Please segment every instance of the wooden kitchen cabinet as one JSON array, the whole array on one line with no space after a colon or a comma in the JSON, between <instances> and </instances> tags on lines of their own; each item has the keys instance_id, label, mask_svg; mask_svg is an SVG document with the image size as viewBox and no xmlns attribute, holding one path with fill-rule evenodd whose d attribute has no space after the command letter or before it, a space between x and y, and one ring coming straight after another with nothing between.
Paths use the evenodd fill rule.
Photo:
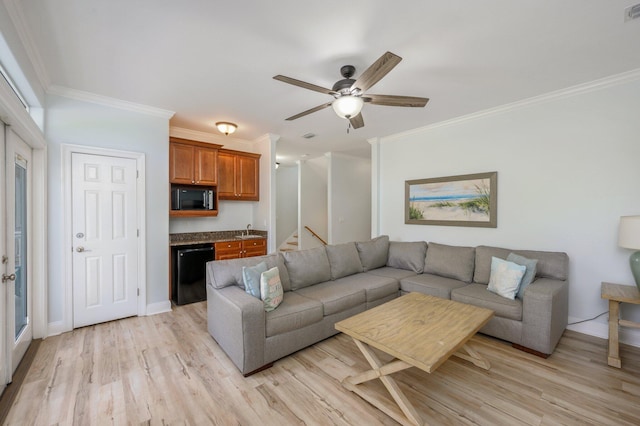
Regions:
<instances>
[{"instance_id":1,"label":"wooden kitchen cabinet","mask_svg":"<svg viewBox=\"0 0 640 426\"><path fill-rule=\"evenodd\" d=\"M266 238L257 238L255 239L240 240L234 241L218 242L214 243L215 260L225 260L266 255L267 251L266 246Z\"/></svg>"},{"instance_id":2,"label":"wooden kitchen cabinet","mask_svg":"<svg viewBox=\"0 0 640 426\"><path fill-rule=\"evenodd\" d=\"M262 238L260 239L248 239L242 241L243 253L243 257L251 257L265 255L267 254L266 239Z\"/></svg>"},{"instance_id":3,"label":"wooden kitchen cabinet","mask_svg":"<svg viewBox=\"0 0 640 426\"><path fill-rule=\"evenodd\" d=\"M236 259L242 257L242 241L238 240L239 241L218 242L214 243L214 252L215 260L221 260Z\"/></svg>"},{"instance_id":4,"label":"wooden kitchen cabinet","mask_svg":"<svg viewBox=\"0 0 640 426\"><path fill-rule=\"evenodd\" d=\"M218 183L218 149L222 146L220 145L177 138L170 138L169 153L169 173L170 183L179 184L210 186L216 186Z\"/></svg>"},{"instance_id":5,"label":"wooden kitchen cabinet","mask_svg":"<svg viewBox=\"0 0 640 426\"><path fill-rule=\"evenodd\" d=\"M220 200L255 201L259 201L259 162L261 155L259 154L221 149L218 152L218 195Z\"/></svg>"}]
</instances>

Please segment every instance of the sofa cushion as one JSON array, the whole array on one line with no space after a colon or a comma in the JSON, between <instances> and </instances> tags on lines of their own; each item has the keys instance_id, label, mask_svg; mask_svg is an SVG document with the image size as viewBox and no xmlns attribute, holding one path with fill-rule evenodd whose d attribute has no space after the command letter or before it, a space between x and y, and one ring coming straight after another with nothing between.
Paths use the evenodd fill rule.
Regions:
<instances>
[{"instance_id":1,"label":"sofa cushion","mask_svg":"<svg viewBox=\"0 0 640 426\"><path fill-rule=\"evenodd\" d=\"M284 291L290 291L289 275L282 259L278 254L272 254L268 255L236 259L212 261L207 262L206 273L207 271L207 283L210 283L214 288L218 289L233 285L239 286L244 289L242 270L242 266L254 266L264 261L269 269L277 266L279 270L282 285Z\"/></svg>"},{"instance_id":2,"label":"sofa cushion","mask_svg":"<svg viewBox=\"0 0 640 426\"><path fill-rule=\"evenodd\" d=\"M335 282L345 286L363 289L365 292L366 298L366 302L372 302L393 295L398 296L399 292L399 283L396 279L387 277L372 275L365 273L361 273L336 280Z\"/></svg>"},{"instance_id":3,"label":"sofa cushion","mask_svg":"<svg viewBox=\"0 0 640 426\"><path fill-rule=\"evenodd\" d=\"M320 302L300 296L297 292L285 292L283 300L277 309L266 313L266 336L268 337L299 329L322 320L323 316L323 308Z\"/></svg>"},{"instance_id":4,"label":"sofa cushion","mask_svg":"<svg viewBox=\"0 0 640 426\"><path fill-rule=\"evenodd\" d=\"M282 252L284 258L286 267L288 271L291 285L291 290L298 290L305 287L326 281L331 280L331 271L329 261L324 246L298 251Z\"/></svg>"},{"instance_id":5,"label":"sofa cushion","mask_svg":"<svg viewBox=\"0 0 640 426\"><path fill-rule=\"evenodd\" d=\"M526 272L526 266L520 265L516 263L504 260L496 257L492 257L491 272L490 279L487 290L506 298L513 300L517 293L522 279Z\"/></svg>"},{"instance_id":6,"label":"sofa cushion","mask_svg":"<svg viewBox=\"0 0 640 426\"><path fill-rule=\"evenodd\" d=\"M397 242L391 241L389 244L387 266L402 269L410 270L418 273L422 273L424 269L425 258L427 249L427 245L425 241L411 242Z\"/></svg>"},{"instance_id":7,"label":"sofa cushion","mask_svg":"<svg viewBox=\"0 0 640 426\"><path fill-rule=\"evenodd\" d=\"M365 272L368 274L380 276L394 279L399 281L401 279L417 275L415 272L408 270L403 269L399 269L386 266L388 267L384 267L375 269Z\"/></svg>"},{"instance_id":8,"label":"sofa cushion","mask_svg":"<svg viewBox=\"0 0 640 426\"><path fill-rule=\"evenodd\" d=\"M522 300L518 299L511 300L500 296L487 290L487 286L482 284L471 284L451 291L451 300L469 304L493 310L496 316L518 321L522 321Z\"/></svg>"},{"instance_id":9,"label":"sofa cushion","mask_svg":"<svg viewBox=\"0 0 640 426\"><path fill-rule=\"evenodd\" d=\"M526 267L526 271L521 281L516 297L523 298L525 288L535 279L537 268L538 259L529 259L523 256L518 255L514 253L510 253L507 257L507 261L513 262Z\"/></svg>"},{"instance_id":10,"label":"sofa cushion","mask_svg":"<svg viewBox=\"0 0 640 426\"><path fill-rule=\"evenodd\" d=\"M459 280L426 273L402 279L400 282L400 289L404 292L417 292L434 296L446 299L450 299L451 291L454 289L466 286L467 284Z\"/></svg>"},{"instance_id":11,"label":"sofa cushion","mask_svg":"<svg viewBox=\"0 0 640 426\"><path fill-rule=\"evenodd\" d=\"M473 280L475 257L475 247L452 246L429 242L427 251L424 272L441 276L455 279L469 283Z\"/></svg>"},{"instance_id":12,"label":"sofa cushion","mask_svg":"<svg viewBox=\"0 0 640 426\"><path fill-rule=\"evenodd\" d=\"M267 266L265 262L261 262L254 266L243 266L242 268L243 282L246 292L251 295L257 298L260 298L260 278L262 273L268 270Z\"/></svg>"},{"instance_id":13,"label":"sofa cushion","mask_svg":"<svg viewBox=\"0 0 640 426\"><path fill-rule=\"evenodd\" d=\"M358 251L354 242L347 243L336 245L329 245L325 246L327 256L329 260L331 273L331 279L335 280L343 277L362 272L363 270Z\"/></svg>"},{"instance_id":14,"label":"sofa cushion","mask_svg":"<svg viewBox=\"0 0 640 426\"><path fill-rule=\"evenodd\" d=\"M386 265L388 258L389 240L388 236L384 235L368 241L360 242L356 242L356 245L363 269L364 272L373 269L382 267Z\"/></svg>"},{"instance_id":15,"label":"sofa cushion","mask_svg":"<svg viewBox=\"0 0 640 426\"><path fill-rule=\"evenodd\" d=\"M283 291L280 278L277 267L274 267L265 272L262 273L260 279L260 296L264 304L264 308L267 313L274 310L279 306L283 299Z\"/></svg>"},{"instance_id":16,"label":"sofa cushion","mask_svg":"<svg viewBox=\"0 0 640 426\"><path fill-rule=\"evenodd\" d=\"M346 286L339 280L337 281L329 281L303 288L296 292L300 295L320 302L322 303L324 316L335 314L365 303L366 301L366 291L361 288Z\"/></svg>"},{"instance_id":17,"label":"sofa cushion","mask_svg":"<svg viewBox=\"0 0 640 426\"><path fill-rule=\"evenodd\" d=\"M538 259L536 275L538 277L550 278L564 281L568 279L569 267L569 259L567 254L562 252L532 251L534 250L513 250L505 248L486 246L476 246L474 282L478 283L487 284L489 280L490 274L491 257L493 256L506 259L510 253L514 253L530 259Z\"/></svg>"}]
</instances>

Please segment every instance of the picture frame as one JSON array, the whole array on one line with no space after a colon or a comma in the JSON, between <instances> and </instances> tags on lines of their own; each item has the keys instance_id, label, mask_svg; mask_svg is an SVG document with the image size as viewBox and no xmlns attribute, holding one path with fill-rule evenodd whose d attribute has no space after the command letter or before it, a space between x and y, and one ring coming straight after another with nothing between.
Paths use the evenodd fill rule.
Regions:
<instances>
[{"instance_id":1,"label":"picture frame","mask_svg":"<svg viewBox=\"0 0 640 426\"><path fill-rule=\"evenodd\" d=\"M476 227L497 228L497 171L491 172L412 180L405 181L405 224Z\"/></svg>"}]
</instances>

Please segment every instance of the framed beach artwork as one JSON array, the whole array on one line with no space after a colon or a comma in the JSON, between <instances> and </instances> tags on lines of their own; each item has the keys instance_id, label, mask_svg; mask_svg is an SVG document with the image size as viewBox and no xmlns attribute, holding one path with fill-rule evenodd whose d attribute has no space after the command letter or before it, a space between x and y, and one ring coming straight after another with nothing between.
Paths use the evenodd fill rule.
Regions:
<instances>
[{"instance_id":1,"label":"framed beach artwork","mask_svg":"<svg viewBox=\"0 0 640 426\"><path fill-rule=\"evenodd\" d=\"M405 181L405 224L412 224L458 226L484 227L497 228L497 172L484 173L414 180Z\"/></svg>"}]
</instances>

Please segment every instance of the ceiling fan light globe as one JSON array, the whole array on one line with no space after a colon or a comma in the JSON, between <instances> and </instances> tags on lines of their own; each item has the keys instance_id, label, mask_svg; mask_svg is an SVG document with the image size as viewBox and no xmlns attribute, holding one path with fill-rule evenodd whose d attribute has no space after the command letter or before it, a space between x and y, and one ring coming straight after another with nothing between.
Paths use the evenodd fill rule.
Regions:
<instances>
[{"instance_id":1,"label":"ceiling fan light globe","mask_svg":"<svg viewBox=\"0 0 640 426\"><path fill-rule=\"evenodd\" d=\"M342 118L348 119L357 116L360 112L364 103L363 98L349 95L345 95L340 97L333 101L332 107L338 116Z\"/></svg>"}]
</instances>

